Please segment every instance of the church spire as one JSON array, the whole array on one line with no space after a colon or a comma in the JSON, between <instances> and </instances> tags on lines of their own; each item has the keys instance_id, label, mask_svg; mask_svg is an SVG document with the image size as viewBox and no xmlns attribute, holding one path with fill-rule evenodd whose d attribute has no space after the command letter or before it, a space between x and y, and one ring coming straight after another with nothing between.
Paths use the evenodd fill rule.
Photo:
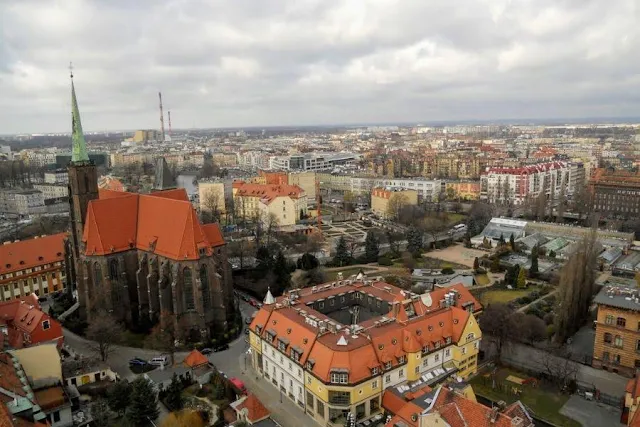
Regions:
<instances>
[{"instance_id":1,"label":"church spire","mask_svg":"<svg viewBox=\"0 0 640 427\"><path fill-rule=\"evenodd\" d=\"M87 153L86 144L82 128L75 90L73 79L73 74L71 64L70 67L70 71L72 98L72 154L71 163L77 163L88 162L89 158Z\"/></svg>"}]
</instances>

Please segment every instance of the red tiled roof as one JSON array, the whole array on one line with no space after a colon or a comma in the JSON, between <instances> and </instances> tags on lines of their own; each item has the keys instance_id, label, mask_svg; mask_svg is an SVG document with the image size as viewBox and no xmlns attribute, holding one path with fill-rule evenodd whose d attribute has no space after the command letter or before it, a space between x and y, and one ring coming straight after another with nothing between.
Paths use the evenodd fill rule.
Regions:
<instances>
[{"instance_id":1,"label":"red tiled roof","mask_svg":"<svg viewBox=\"0 0 640 427\"><path fill-rule=\"evenodd\" d=\"M45 264L64 261L64 240L68 233L59 233L57 234L5 244L0 244L0 273L4 274L31 268Z\"/></svg>"},{"instance_id":2,"label":"red tiled roof","mask_svg":"<svg viewBox=\"0 0 640 427\"><path fill-rule=\"evenodd\" d=\"M238 412L243 409L247 408L247 418L250 422L254 423L258 421L262 420L268 417L271 414L254 394L250 394L235 408Z\"/></svg>"},{"instance_id":3,"label":"red tiled roof","mask_svg":"<svg viewBox=\"0 0 640 427\"><path fill-rule=\"evenodd\" d=\"M295 199L299 198L304 194L304 190L296 185L282 184L278 185L245 183L244 181L236 181L232 184L234 191L235 189L234 195L253 197L257 197L266 204L271 203L276 197L290 197Z\"/></svg>"},{"instance_id":4,"label":"red tiled roof","mask_svg":"<svg viewBox=\"0 0 640 427\"><path fill-rule=\"evenodd\" d=\"M194 368L200 366L207 365L209 362L207 358L199 351L197 349L193 349L184 359L183 364L188 367Z\"/></svg>"},{"instance_id":5,"label":"red tiled roof","mask_svg":"<svg viewBox=\"0 0 640 427\"><path fill-rule=\"evenodd\" d=\"M219 246L225 243L220 232L215 226L202 227L184 189L179 189L144 194L122 193L100 191L100 200L92 200L89 204L83 239L86 245L86 255L102 255L124 251L134 248L158 254L174 260L198 259L200 250L205 249L210 255L212 246Z\"/></svg>"}]
</instances>

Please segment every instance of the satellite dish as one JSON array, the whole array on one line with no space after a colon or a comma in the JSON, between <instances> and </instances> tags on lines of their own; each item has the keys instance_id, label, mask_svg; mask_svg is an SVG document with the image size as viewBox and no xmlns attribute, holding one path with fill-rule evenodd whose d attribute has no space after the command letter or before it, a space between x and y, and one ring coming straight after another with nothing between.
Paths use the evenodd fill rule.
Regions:
<instances>
[{"instance_id":1,"label":"satellite dish","mask_svg":"<svg viewBox=\"0 0 640 427\"><path fill-rule=\"evenodd\" d=\"M429 293L424 293L426 294L421 295L421 300L423 304L427 307L431 307L433 303L432 300L432 299Z\"/></svg>"}]
</instances>

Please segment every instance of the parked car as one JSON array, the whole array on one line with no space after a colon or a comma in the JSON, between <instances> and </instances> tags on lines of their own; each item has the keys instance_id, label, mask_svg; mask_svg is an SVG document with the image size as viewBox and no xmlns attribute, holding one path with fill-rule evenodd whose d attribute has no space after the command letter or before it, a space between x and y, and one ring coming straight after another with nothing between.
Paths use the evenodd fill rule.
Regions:
<instances>
[{"instance_id":1,"label":"parked car","mask_svg":"<svg viewBox=\"0 0 640 427\"><path fill-rule=\"evenodd\" d=\"M210 348L204 348L200 351L203 355L207 355L212 353L214 351Z\"/></svg>"},{"instance_id":2,"label":"parked car","mask_svg":"<svg viewBox=\"0 0 640 427\"><path fill-rule=\"evenodd\" d=\"M135 357L129 360L129 365L130 367L135 366L144 366L148 364L148 362L147 361L137 357Z\"/></svg>"},{"instance_id":3,"label":"parked car","mask_svg":"<svg viewBox=\"0 0 640 427\"><path fill-rule=\"evenodd\" d=\"M165 355L161 355L163 356L159 356L152 358L149 362L149 364L156 366L164 366L169 364L169 356Z\"/></svg>"},{"instance_id":4,"label":"parked car","mask_svg":"<svg viewBox=\"0 0 640 427\"><path fill-rule=\"evenodd\" d=\"M229 349L229 345L227 344L222 344L222 345L215 347L213 351L216 352L224 351L225 350Z\"/></svg>"}]
</instances>

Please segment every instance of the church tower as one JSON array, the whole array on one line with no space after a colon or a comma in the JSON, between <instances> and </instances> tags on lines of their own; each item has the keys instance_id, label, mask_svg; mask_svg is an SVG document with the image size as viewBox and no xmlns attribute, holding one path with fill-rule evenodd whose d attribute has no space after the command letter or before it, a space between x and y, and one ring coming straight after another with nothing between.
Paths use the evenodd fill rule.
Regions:
<instances>
[{"instance_id":1,"label":"church tower","mask_svg":"<svg viewBox=\"0 0 640 427\"><path fill-rule=\"evenodd\" d=\"M71 284L74 290L83 289L84 274L81 269L80 254L82 250L82 240L89 201L98 198L97 174L96 166L89 158L83 133L72 74L71 75L72 115L72 157L68 169L69 182L68 186L71 227L71 250L75 268L75 274L72 274ZM84 307L84 292L77 292L80 304Z\"/></svg>"}]
</instances>

